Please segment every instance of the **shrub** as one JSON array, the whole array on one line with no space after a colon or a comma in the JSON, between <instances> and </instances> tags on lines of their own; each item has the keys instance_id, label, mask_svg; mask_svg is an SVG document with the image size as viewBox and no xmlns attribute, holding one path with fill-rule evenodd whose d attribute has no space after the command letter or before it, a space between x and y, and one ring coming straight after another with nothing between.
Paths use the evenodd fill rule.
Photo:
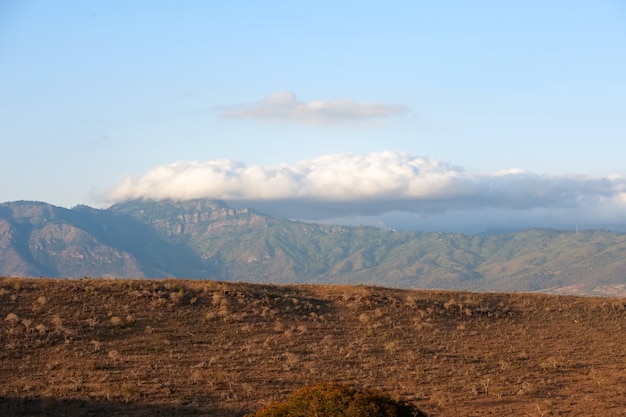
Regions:
<instances>
[{"instance_id":1,"label":"shrub","mask_svg":"<svg viewBox=\"0 0 626 417\"><path fill-rule=\"evenodd\" d=\"M286 402L278 403L273 403L254 414L247 417L427 417L424 413L408 402L395 400L379 391L370 389L364 390L358 390L349 386L321 383L301 388L289 396Z\"/></svg>"},{"instance_id":2,"label":"shrub","mask_svg":"<svg viewBox=\"0 0 626 417\"><path fill-rule=\"evenodd\" d=\"M10 322L11 325L15 326L20 320L19 316L13 313L9 313L4 320Z\"/></svg>"}]
</instances>

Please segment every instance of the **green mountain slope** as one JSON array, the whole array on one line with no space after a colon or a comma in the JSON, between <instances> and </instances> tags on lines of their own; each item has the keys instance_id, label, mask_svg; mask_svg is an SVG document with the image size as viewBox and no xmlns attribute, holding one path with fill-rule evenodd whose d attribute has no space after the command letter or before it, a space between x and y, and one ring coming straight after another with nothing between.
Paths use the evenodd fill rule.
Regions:
<instances>
[{"instance_id":1,"label":"green mountain slope","mask_svg":"<svg viewBox=\"0 0 626 417\"><path fill-rule=\"evenodd\" d=\"M566 232L553 230L533 230L492 236L445 233L414 233L373 228L323 225L276 219L250 209L234 209L219 201L197 200L183 202L134 200L115 205L104 211L81 206L68 210L42 203L26 202L0 204L0 275L81 277L86 276L209 278L234 281L285 283L358 283L410 288L438 288L483 291L566 291L576 293L590 293L604 286L626 290L626 235L607 231Z\"/></svg>"}]
</instances>

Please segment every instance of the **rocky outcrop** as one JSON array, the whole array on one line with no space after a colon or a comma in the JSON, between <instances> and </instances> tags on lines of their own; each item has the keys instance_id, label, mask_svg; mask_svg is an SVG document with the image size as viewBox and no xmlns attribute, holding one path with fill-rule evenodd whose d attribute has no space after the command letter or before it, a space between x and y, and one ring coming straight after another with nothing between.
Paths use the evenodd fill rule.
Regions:
<instances>
[{"instance_id":1,"label":"rocky outcrop","mask_svg":"<svg viewBox=\"0 0 626 417\"><path fill-rule=\"evenodd\" d=\"M134 217L153 227L164 236L183 238L206 237L261 227L275 222L272 218L247 208L232 208L220 201L203 199L180 202L171 201L157 202L141 200L135 200L114 205L109 209L114 212L126 214Z\"/></svg>"}]
</instances>

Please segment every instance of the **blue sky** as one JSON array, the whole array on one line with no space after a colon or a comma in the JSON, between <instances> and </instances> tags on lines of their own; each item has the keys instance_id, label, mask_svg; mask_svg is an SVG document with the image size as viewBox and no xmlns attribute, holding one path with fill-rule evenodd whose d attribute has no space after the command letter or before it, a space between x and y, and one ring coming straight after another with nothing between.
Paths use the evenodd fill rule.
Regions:
<instances>
[{"instance_id":1,"label":"blue sky","mask_svg":"<svg viewBox=\"0 0 626 417\"><path fill-rule=\"evenodd\" d=\"M271 213L306 219L411 224L413 228L462 228L467 222L487 226L616 226L626 206L626 53L626 1L345 1L341 2L245 1L6 1L0 2L0 139L4 156L0 169L0 201L37 200L67 207L82 203L102 208L125 197L176 198L215 197L262 208Z\"/></svg>"}]
</instances>

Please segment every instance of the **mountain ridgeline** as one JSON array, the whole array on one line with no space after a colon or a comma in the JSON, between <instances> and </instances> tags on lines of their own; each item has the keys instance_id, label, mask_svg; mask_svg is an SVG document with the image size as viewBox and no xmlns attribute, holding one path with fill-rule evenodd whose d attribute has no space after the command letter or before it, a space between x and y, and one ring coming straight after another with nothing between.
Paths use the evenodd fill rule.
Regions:
<instances>
[{"instance_id":1,"label":"mountain ridgeline","mask_svg":"<svg viewBox=\"0 0 626 417\"><path fill-rule=\"evenodd\" d=\"M387 287L458 289L478 291L535 291L614 295L623 294L626 288L626 234L604 231L582 231L532 230L492 236L448 233L421 233L386 230L370 227L354 227L313 224L273 218L250 209L230 207L222 201L194 200L186 202L134 200L117 204L107 209L96 209L85 206L66 209L39 202L20 201L0 204L0 275L46 277L192 278L271 283L341 283L382 285Z\"/></svg>"}]
</instances>

